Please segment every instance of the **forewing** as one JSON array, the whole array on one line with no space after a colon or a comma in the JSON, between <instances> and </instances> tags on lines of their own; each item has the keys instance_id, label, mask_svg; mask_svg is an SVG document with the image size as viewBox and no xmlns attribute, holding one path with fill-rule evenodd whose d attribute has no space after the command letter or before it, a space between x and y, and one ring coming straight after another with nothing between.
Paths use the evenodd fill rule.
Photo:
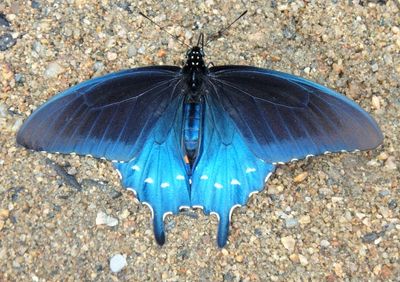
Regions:
<instances>
[{"instance_id":1,"label":"forewing","mask_svg":"<svg viewBox=\"0 0 400 282\"><path fill-rule=\"evenodd\" d=\"M258 157L268 162L285 162L295 159L303 158L309 155L316 155L328 152L363 150L375 148L382 142L382 133L374 120L358 105L347 98L325 87L301 78L287 74L269 70L243 66L211 67L208 81L214 88L218 101L228 113L240 131L249 147Z\"/></svg>"},{"instance_id":2,"label":"forewing","mask_svg":"<svg viewBox=\"0 0 400 282\"><path fill-rule=\"evenodd\" d=\"M18 133L17 138L18 143L30 149L64 153L74 153L106 158L111 160L128 161L140 151L147 137L158 120L164 113L167 107L179 94L180 88L176 86L180 83L179 67L163 67L159 66L126 70L90 80L71 88L56 96L40 107L27 119ZM173 119L169 119L168 130L172 127Z\"/></svg>"}]
</instances>

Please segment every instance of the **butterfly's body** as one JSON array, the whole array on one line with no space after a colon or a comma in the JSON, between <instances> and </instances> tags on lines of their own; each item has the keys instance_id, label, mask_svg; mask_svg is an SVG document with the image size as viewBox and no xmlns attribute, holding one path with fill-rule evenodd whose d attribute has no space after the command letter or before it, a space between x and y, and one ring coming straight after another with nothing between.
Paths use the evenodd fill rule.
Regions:
<instances>
[{"instance_id":1,"label":"butterfly's body","mask_svg":"<svg viewBox=\"0 0 400 282\"><path fill-rule=\"evenodd\" d=\"M192 168L198 154L200 147L202 117L203 119L202 102L190 103L185 103L184 108L184 119L183 121L184 125L183 132L183 136L184 152L187 157L186 161L189 166L188 169L190 173Z\"/></svg>"},{"instance_id":2,"label":"butterfly's body","mask_svg":"<svg viewBox=\"0 0 400 282\"><path fill-rule=\"evenodd\" d=\"M183 68L172 66L154 66L127 70L93 79L75 86L56 96L36 110L22 126L17 137L17 142L30 149L64 153L75 153L113 160L122 178L122 185L135 192L140 201L148 205L152 210L155 238L160 245L165 241L163 220L167 214L176 213L183 208L202 208L206 214L217 214L219 221L218 244L221 248L227 242L230 218L234 207L246 204L248 196L263 189L264 183L273 172L277 164L327 152L335 152L371 149L379 145L383 137L375 121L355 103L343 96L327 88L296 76L270 70L247 66L220 66L207 68L204 62L203 43L187 51L187 62Z\"/></svg>"}]
</instances>

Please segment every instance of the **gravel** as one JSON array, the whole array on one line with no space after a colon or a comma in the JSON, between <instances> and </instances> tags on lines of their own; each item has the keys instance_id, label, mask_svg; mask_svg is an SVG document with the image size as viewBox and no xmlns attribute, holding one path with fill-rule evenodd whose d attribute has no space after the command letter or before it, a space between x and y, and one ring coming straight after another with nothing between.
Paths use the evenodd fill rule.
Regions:
<instances>
[{"instance_id":1,"label":"gravel","mask_svg":"<svg viewBox=\"0 0 400 282\"><path fill-rule=\"evenodd\" d=\"M300 278L309 281L397 281L400 276L399 254L400 250L400 181L400 99L400 26L398 1L252 1L245 4L241 1L175 1L159 2L77 0L69 1L0 1L0 12L11 26L0 25L0 243L0 281L223 281L296 281ZM365 152L324 155L280 166L267 185L270 191L265 190L253 196L246 207L234 210L228 246L221 250L215 244L217 219L196 210L166 218L168 228L166 244L161 248L155 243L150 209L136 202L133 193L122 188L117 173L109 162L87 157L31 152L15 144L17 126L36 108L55 94L92 77L129 68L150 65L181 65L187 48L138 15L139 8L190 45L197 40L200 32L212 35L247 8L249 13L228 31L225 37L210 43L205 50L207 61L215 65L242 64L274 69L302 76L332 88L352 98L376 119L386 137L381 148ZM52 167L45 162L47 157L64 168L83 188L79 193ZM99 211L119 222L116 226L96 225L95 220ZM115 254L119 254L115 268L111 263ZM17 77L17 73L23 77L22 83Z\"/></svg>"}]
</instances>

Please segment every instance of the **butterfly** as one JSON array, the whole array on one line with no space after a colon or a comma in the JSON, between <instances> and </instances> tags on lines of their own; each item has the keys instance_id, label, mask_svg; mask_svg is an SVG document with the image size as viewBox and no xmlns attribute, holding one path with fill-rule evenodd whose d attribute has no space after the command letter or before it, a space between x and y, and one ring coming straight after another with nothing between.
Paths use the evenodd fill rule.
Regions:
<instances>
[{"instance_id":1,"label":"butterfly","mask_svg":"<svg viewBox=\"0 0 400 282\"><path fill-rule=\"evenodd\" d=\"M164 220L166 216L188 208L202 208L206 214L215 214L218 218L217 244L222 248L227 242L232 212L238 206L245 205L250 195L261 190L278 164L325 153L372 149L382 143L383 136L378 126L371 116L354 102L330 89L305 79L281 72L249 66L238 66L232 65L207 67L204 58L204 36L200 35L197 45L187 50L185 66L151 66L125 70L89 80L79 84L55 96L31 114L17 134L17 142L29 149L67 154L73 153L111 160L120 174L122 185L133 192L142 203L148 205L151 210L156 241L161 245L165 242Z\"/></svg>"}]
</instances>

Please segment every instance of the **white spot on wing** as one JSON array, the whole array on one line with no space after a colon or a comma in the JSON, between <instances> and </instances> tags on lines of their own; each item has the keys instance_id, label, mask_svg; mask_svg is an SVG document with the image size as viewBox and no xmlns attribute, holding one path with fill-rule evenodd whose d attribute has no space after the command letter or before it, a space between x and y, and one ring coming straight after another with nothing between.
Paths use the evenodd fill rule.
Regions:
<instances>
[{"instance_id":1,"label":"white spot on wing","mask_svg":"<svg viewBox=\"0 0 400 282\"><path fill-rule=\"evenodd\" d=\"M178 180L183 180L186 178L182 175L177 175L176 178Z\"/></svg>"},{"instance_id":2,"label":"white spot on wing","mask_svg":"<svg viewBox=\"0 0 400 282\"><path fill-rule=\"evenodd\" d=\"M207 180L208 178L208 176L207 175L203 175L199 178L202 180Z\"/></svg>"},{"instance_id":3,"label":"white spot on wing","mask_svg":"<svg viewBox=\"0 0 400 282\"><path fill-rule=\"evenodd\" d=\"M214 184L215 189L216 188L219 189L223 188L223 185L217 182Z\"/></svg>"},{"instance_id":4,"label":"white spot on wing","mask_svg":"<svg viewBox=\"0 0 400 282\"><path fill-rule=\"evenodd\" d=\"M247 168L246 171L246 173L251 173L256 171L256 169L254 168Z\"/></svg>"},{"instance_id":5,"label":"white spot on wing","mask_svg":"<svg viewBox=\"0 0 400 282\"><path fill-rule=\"evenodd\" d=\"M145 179L144 182L147 183L151 184L155 182L154 181L152 178L149 177Z\"/></svg>"},{"instance_id":6,"label":"white spot on wing","mask_svg":"<svg viewBox=\"0 0 400 282\"><path fill-rule=\"evenodd\" d=\"M140 170L140 167L137 165L135 165L131 167L133 169L131 170L138 171Z\"/></svg>"},{"instance_id":7,"label":"white spot on wing","mask_svg":"<svg viewBox=\"0 0 400 282\"><path fill-rule=\"evenodd\" d=\"M170 186L171 185L167 182L163 182L163 184L162 182L160 186L162 187L160 188L166 188Z\"/></svg>"},{"instance_id":8,"label":"white spot on wing","mask_svg":"<svg viewBox=\"0 0 400 282\"><path fill-rule=\"evenodd\" d=\"M236 179L232 179L230 183L232 185L241 185L239 181Z\"/></svg>"}]
</instances>

